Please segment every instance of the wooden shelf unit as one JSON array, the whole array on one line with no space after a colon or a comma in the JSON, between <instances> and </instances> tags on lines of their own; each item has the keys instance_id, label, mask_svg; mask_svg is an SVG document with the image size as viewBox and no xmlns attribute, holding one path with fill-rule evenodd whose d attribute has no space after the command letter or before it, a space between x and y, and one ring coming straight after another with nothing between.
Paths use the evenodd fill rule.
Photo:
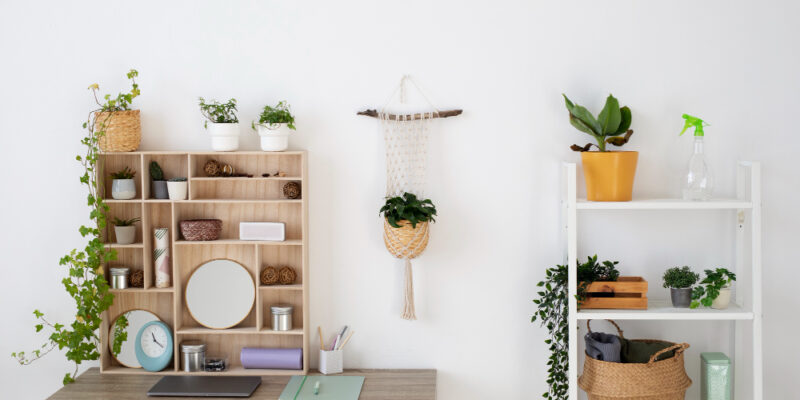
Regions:
<instances>
[{"instance_id":1,"label":"wooden shelf unit","mask_svg":"<svg viewBox=\"0 0 800 400\"><path fill-rule=\"evenodd\" d=\"M117 251L118 259L105 265L105 275L110 276L108 269L117 265L144 271L144 288L111 289L115 297L114 303L104 315L101 330L101 372L111 374L196 375L299 375L308 373L310 355L308 284L308 246L307 157L304 151L280 152L167 152L102 153L100 159L101 193L109 207L108 218L138 218L135 244L116 245L113 225L109 225L101 234L108 248ZM184 304L185 287L192 272L203 263L216 257L236 260L247 268L257 287L255 303L251 312L241 323L229 329L217 330L204 327L193 319ZM161 372L152 372L124 367L115 361L108 349L108 332L110 324L121 314L132 309L144 309L152 312L172 328L174 341L173 362ZM246 369L242 367L239 357L242 347L303 348L303 370ZM228 357L229 371L187 373L180 370L180 343L186 340L200 340L207 344L207 354ZM169 227L170 251L173 287L169 288L156 288L153 256L153 229ZM151 199L150 161L157 161L163 170L166 178L188 177L188 200ZM196 218L217 218L223 221L222 232L218 241L185 241L177 228L180 220ZM239 225L241 221L282 222L286 224L286 240L281 242L238 240ZM136 172L137 197L130 200L111 199L111 173L127 166ZM259 273L267 266L291 266L297 274L296 284L283 286L260 286ZM286 332L271 331L270 305L286 302L294 306L293 321L294 329ZM240 173L252 174L254 178L240 177L207 177L202 167L210 158L231 165ZM302 191L300 199L285 199L281 189L289 180L300 183ZM262 177L262 173L273 175L284 171L285 177Z\"/></svg>"}]
</instances>

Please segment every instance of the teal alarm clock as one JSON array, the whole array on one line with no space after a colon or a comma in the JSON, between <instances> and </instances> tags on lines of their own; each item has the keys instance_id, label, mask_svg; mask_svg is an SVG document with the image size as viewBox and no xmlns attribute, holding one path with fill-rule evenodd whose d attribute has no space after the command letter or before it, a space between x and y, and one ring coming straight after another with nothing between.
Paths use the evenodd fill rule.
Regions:
<instances>
[{"instance_id":1,"label":"teal alarm clock","mask_svg":"<svg viewBox=\"0 0 800 400\"><path fill-rule=\"evenodd\" d=\"M169 364L172 359L173 351L173 340L170 328L164 323L160 321L151 321L142 326L136 336L135 345L135 349L136 357L143 369L153 372L157 372L162 370Z\"/></svg>"}]
</instances>

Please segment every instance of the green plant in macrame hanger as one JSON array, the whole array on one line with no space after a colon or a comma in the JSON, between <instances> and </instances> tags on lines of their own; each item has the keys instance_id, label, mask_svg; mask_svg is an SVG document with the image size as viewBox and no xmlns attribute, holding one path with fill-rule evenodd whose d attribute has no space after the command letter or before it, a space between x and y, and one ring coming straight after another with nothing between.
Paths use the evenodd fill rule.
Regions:
<instances>
[{"instance_id":1,"label":"green plant in macrame hanger","mask_svg":"<svg viewBox=\"0 0 800 400\"><path fill-rule=\"evenodd\" d=\"M101 233L107 226L107 214L109 207L103 200L101 193L102 176L97 176L102 170L100 152L98 144L111 114L97 114L98 112L127 110L133 98L141 94L134 79L139 73L132 69L126 76L133 81L133 90L129 93L120 94L115 98L105 94L105 103L101 103L97 97L98 84L89 85L100 108L91 111L86 121L82 125L88 134L80 141L85 147L85 153L75 157L84 169L79 181L88 188L87 202L90 207L89 219L93 222L88 226L84 225L79 228L81 236L89 239L84 250L74 249L60 259L59 265L67 268L67 275L61 281L69 296L75 301L76 313L74 320L67 326L50 320L40 310L34 310L33 314L37 321L34 327L36 332L49 332L46 342L34 350L13 352L11 356L21 365L29 365L55 350L64 351L65 358L75 364L74 372L65 374L62 384L73 383L82 362L100 359L100 339L97 333L101 326L103 313L113 304L114 296L109 290L109 285L103 273L104 265L116 259L116 250L106 248L101 238ZM113 354L119 354L122 345L127 339L127 317L120 315L115 325L111 350ZM133 177L134 172L125 168L123 176Z\"/></svg>"},{"instance_id":2,"label":"green plant in macrame hanger","mask_svg":"<svg viewBox=\"0 0 800 400\"><path fill-rule=\"evenodd\" d=\"M400 221L409 221L414 229L418 223L429 221L435 222L434 216L437 212L435 207L430 199L419 200L416 195L406 192L403 196L387 197L386 202L379 212L380 215L384 216L389 224L395 228L401 228Z\"/></svg>"}]
</instances>

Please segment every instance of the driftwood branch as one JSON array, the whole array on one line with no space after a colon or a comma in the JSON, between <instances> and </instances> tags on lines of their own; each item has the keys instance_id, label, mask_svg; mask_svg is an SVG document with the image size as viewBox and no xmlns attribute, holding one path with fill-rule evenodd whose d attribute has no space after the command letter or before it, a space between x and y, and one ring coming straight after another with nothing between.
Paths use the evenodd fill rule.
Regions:
<instances>
[{"instance_id":1,"label":"driftwood branch","mask_svg":"<svg viewBox=\"0 0 800 400\"><path fill-rule=\"evenodd\" d=\"M389 120L416 120L423 119L424 115L426 118L430 113L419 113L415 114L403 115L389 114L388 117ZM437 115L435 112L432 118L444 118L456 116L462 114L463 110L459 109L455 110L451 110L439 111ZM377 110L371 109L361 111L356 114L370 117L378 118L379 114Z\"/></svg>"}]
</instances>

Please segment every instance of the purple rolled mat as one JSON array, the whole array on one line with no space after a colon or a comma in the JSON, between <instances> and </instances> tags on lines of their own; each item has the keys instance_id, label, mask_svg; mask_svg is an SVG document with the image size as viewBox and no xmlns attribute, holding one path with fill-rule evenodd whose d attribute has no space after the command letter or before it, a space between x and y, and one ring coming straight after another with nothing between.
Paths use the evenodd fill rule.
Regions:
<instances>
[{"instance_id":1,"label":"purple rolled mat","mask_svg":"<svg viewBox=\"0 0 800 400\"><path fill-rule=\"evenodd\" d=\"M287 369L298 370L302 369L302 348L252 348L246 347L241 350L240 358L242 366L247 369Z\"/></svg>"}]
</instances>

